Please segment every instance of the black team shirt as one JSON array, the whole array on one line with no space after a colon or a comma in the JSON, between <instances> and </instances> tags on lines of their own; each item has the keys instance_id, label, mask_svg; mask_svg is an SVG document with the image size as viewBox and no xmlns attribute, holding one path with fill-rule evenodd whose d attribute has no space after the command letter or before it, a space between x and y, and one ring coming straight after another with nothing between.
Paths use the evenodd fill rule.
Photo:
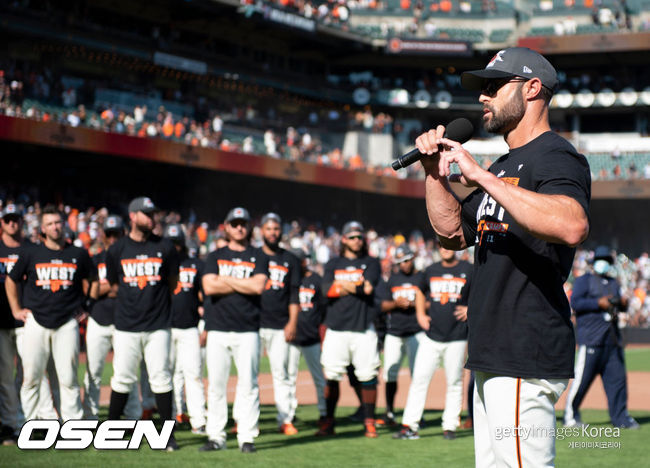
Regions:
<instances>
[{"instance_id":1,"label":"black team shirt","mask_svg":"<svg viewBox=\"0 0 650 468\"><path fill-rule=\"evenodd\" d=\"M199 305L199 293L201 290L201 281L203 270L203 264L201 260L194 258L190 258L185 254L181 254L181 258L179 270L179 277L177 286L173 292L172 301L172 327L182 329L197 327L200 319L198 311Z\"/></svg>"},{"instance_id":2,"label":"black team shirt","mask_svg":"<svg viewBox=\"0 0 650 468\"><path fill-rule=\"evenodd\" d=\"M106 326L112 325L114 322L115 309L117 304L116 298L105 295L97 300L91 311L91 316L99 325ZM98 280L100 285L109 284L106 275L106 251L103 251L92 257L93 263L96 270Z\"/></svg>"},{"instance_id":3,"label":"black team shirt","mask_svg":"<svg viewBox=\"0 0 650 468\"><path fill-rule=\"evenodd\" d=\"M206 296L204 303L205 311L204 318L206 326L206 330L244 332L258 332L260 325L260 295L246 295L234 292L223 296L216 295ZM249 246L242 252L232 250L228 247L224 247L209 254L206 260L204 274L216 274L220 276L227 276L237 278L251 278L257 274L268 275L268 260L261 250Z\"/></svg>"},{"instance_id":4,"label":"black team shirt","mask_svg":"<svg viewBox=\"0 0 650 468\"><path fill-rule=\"evenodd\" d=\"M169 285L169 278L177 274L179 267L178 255L171 241L152 234L144 242L137 242L127 236L120 239L108 249L106 261L107 278L110 283L119 285L115 313L115 326L117 330L133 332L150 331L171 328L171 293Z\"/></svg>"},{"instance_id":5,"label":"black team shirt","mask_svg":"<svg viewBox=\"0 0 650 468\"><path fill-rule=\"evenodd\" d=\"M261 312L260 328L283 329L289 320L288 308L289 304L298 304L298 291L300 284L301 265L296 256L284 249L280 249L276 255L269 255L261 250L268 263L268 279L264 290L261 296Z\"/></svg>"},{"instance_id":6,"label":"black team shirt","mask_svg":"<svg viewBox=\"0 0 650 468\"><path fill-rule=\"evenodd\" d=\"M85 297L82 285L82 279L93 280L93 267L88 253L83 249L67 244L60 250L52 250L41 244L35 245L26 245L20 250L19 257L9 275L12 280L17 283L22 283L23 288L22 299L22 307L31 310L34 318L38 324L46 328L55 329L65 324L79 312Z\"/></svg>"},{"instance_id":7,"label":"black team shirt","mask_svg":"<svg viewBox=\"0 0 650 468\"><path fill-rule=\"evenodd\" d=\"M573 378L575 342L568 301L562 286L568 276L575 253L575 248L544 241L524 231L498 203L482 190L475 190L462 203L462 223L466 244L475 246L475 254L473 286L470 292L468 314L468 355L467 368L507 376L525 378ZM561 194L575 199L588 214L591 182L588 162L565 139L551 132L546 132L527 144L513 150L493 163L489 171L508 183L542 194Z\"/></svg>"},{"instance_id":8,"label":"black team shirt","mask_svg":"<svg viewBox=\"0 0 650 468\"><path fill-rule=\"evenodd\" d=\"M325 323L328 328L338 331L357 331L362 332L366 330L375 318L374 301L374 293L366 296L363 292L363 280L368 280L376 288L380 278L380 265L375 257L365 256L360 258L350 259L343 257L337 257L332 259L326 264L323 279L323 291L329 298L326 312ZM358 283L357 293L338 297L330 297L329 292L334 280L343 280Z\"/></svg>"},{"instance_id":9,"label":"black team shirt","mask_svg":"<svg viewBox=\"0 0 650 468\"><path fill-rule=\"evenodd\" d=\"M439 263L434 263L426 269L422 278L421 288L430 304L427 312L431 318L429 330L425 331L428 337L434 341L445 342L467 340L467 322L458 320L453 316L456 306L467 305L471 282L472 265L467 262L459 261L454 267L446 267Z\"/></svg>"},{"instance_id":10,"label":"black team shirt","mask_svg":"<svg viewBox=\"0 0 650 468\"><path fill-rule=\"evenodd\" d=\"M9 247L0 239L0 320L0 329L10 329L20 327L24 325L22 321L16 320L13 316L7 297L5 289L5 280L18 260L19 254L21 247Z\"/></svg>"},{"instance_id":11,"label":"black team shirt","mask_svg":"<svg viewBox=\"0 0 650 468\"><path fill-rule=\"evenodd\" d=\"M381 300L390 301L396 300L400 297L403 297L410 301L415 301L417 290L421 288L422 278L421 274L415 271L408 275L400 271L392 274L386 282L382 282L377 291ZM402 337L410 336L422 330L418 323L416 318L415 307L410 307L406 309L397 307L392 310L387 312L386 319L387 334Z\"/></svg>"},{"instance_id":12,"label":"black team shirt","mask_svg":"<svg viewBox=\"0 0 650 468\"><path fill-rule=\"evenodd\" d=\"M299 292L299 296L300 312L298 316L298 322L296 336L294 343L300 346L309 346L320 342L319 327L323 320L324 307L322 289L321 291L322 280L321 276L313 272L311 275L302 279L300 283Z\"/></svg>"}]
</instances>

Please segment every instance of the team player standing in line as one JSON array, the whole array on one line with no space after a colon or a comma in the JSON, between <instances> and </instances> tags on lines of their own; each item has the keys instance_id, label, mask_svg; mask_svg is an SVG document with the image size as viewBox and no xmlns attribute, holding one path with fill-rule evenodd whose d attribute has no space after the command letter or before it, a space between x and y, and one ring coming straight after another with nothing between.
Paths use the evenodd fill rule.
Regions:
<instances>
[{"instance_id":1,"label":"team player standing in line","mask_svg":"<svg viewBox=\"0 0 650 468\"><path fill-rule=\"evenodd\" d=\"M516 47L499 51L484 69L462 73L460 82L465 88L480 91L479 101L484 107L483 121L486 131L503 135L510 151L492 164L488 170L483 169L459 143L443 137L445 129L442 125L416 138L416 147L424 154L425 188L428 216L444 248L458 250L475 245L474 274L468 312L468 368L475 371L474 418L475 461L478 467L499 465L553 466L555 457L555 404L573 375L575 340L570 318L570 308L563 287L571 268L576 246L587 237L589 230L590 171L587 161L567 141L551 131L548 116L549 102L558 83L556 70L544 57L529 49ZM477 189L460 202L449 186L450 166L455 162L462 173L451 178ZM498 437L494 427L535 427L532 436L523 438L518 430L505 437Z\"/></svg>"},{"instance_id":2,"label":"team player standing in line","mask_svg":"<svg viewBox=\"0 0 650 468\"><path fill-rule=\"evenodd\" d=\"M51 354L55 365L61 393L61 417L64 421L82 418L82 413L77 373L79 353L79 321L86 315L83 309L93 275L92 263L86 251L65 242L62 215L52 206L46 206L40 216L40 225L44 240L43 244L29 245L20 251L20 255L5 283L8 300L15 319L25 322L24 331L22 361L24 372L21 393L21 400L26 420L36 419L44 373Z\"/></svg>"},{"instance_id":3,"label":"team player standing in line","mask_svg":"<svg viewBox=\"0 0 650 468\"><path fill-rule=\"evenodd\" d=\"M454 251L439 247L441 262L432 264L425 270L421 286L424 295L418 298L416 304L417 320L425 331L419 345L414 367L412 380L402 420L402 429L393 436L400 439L418 439L419 422L423 413L428 389L433 375L440 364L444 366L447 383L445 407L442 417L443 438L450 440L455 438L455 433L460 423L460 415L462 407L462 378L467 342L467 301L471 285L471 276L472 266L467 262L458 260ZM428 310L426 303L427 299L429 303Z\"/></svg>"},{"instance_id":4,"label":"team player standing in line","mask_svg":"<svg viewBox=\"0 0 650 468\"><path fill-rule=\"evenodd\" d=\"M267 282L268 263L263 252L250 246L250 217L246 209L238 207L231 210L225 218L225 228L229 245L207 255L202 285L206 296L204 320L207 332L206 354L208 374L208 406L206 432L209 440L198 450L205 451L226 449L226 435L225 428L228 420L227 385L232 358L237 369L237 385L232 417L237 421L237 437L240 450L245 453L255 453L254 439L259 434L258 423L260 412L258 379L260 350L260 296Z\"/></svg>"},{"instance_id":5,"label":"team player standing in line","mask_svg":"<svg viewBox=\"0 0 650 468\"><path fill-rule=\"evenodd\" d=\"M203 270L203 263L198 259L189 257L184 234L181 224L170 224L165 228L164 235L173 242L179 256L179 264L178 283L173 292L172 303L170 367L173 375L174 397L177 416L175 420L183 419L183 394L186 395L187 406L192 432L196 434L205 434L206 415L200 340L198 325L203 310L202 306L201 281Z\"/></svg>"},{"instance_id":6,"label":"team player standing in line","mask_svg":"<svg viewBox=\"0 0 650 468\"><path fill-rule=\"evenodd\" d=\"M129 234L116 242L109 248L106 260L106 276L117 296L117 307L115 311L114 353L113 364L114 372L111 382L112 391L109 408L109 419L119 419L122 415L133 386L137 381L137 370L143 358L146 364L151 389L154 394L160 416L163 421L172 420L172 383L169 362L171 335L171 296L177 285L179 267L176 249L170 241L153 234L155 206L148 197L140 197L131 201L128 208L131 227ZM178 450L178 446L172 433L166 449L170 451Z\"/></svg>"},{"instance_id":7,"label":"team player standing in line","mask_svg":"<svg viewBox=\"0 0 650 468\"><path fill-rule=\"evenodd\" d=\"M353 364L354 372L361 385L362 405L364 409L364 425L366 437L373 438L377 437L374 417L377 393L377 376L380 363L377 345L377 334L374 328L374 292L380 278L380 266L377 259L368 255L364 235L364 228L359 222L351 221L343 225L341 255L330 260L325 267L323 282L323 291L327 291L328 303L325 321L327 328L323 344L321 361L327 381L325 393L327 413L316 436L334 435L334 415L339 396L339 382L346 373L346 366Z\"/></svg>"},{"instance_id":8,"label":"team player standing in line","mask_svg":"<svg viewBox=\"0 0 650 468\"><path fill-rule=\"evenodd\" d=\"M268 273L269 277L264 291L261 296L261 310L260 331L261 345L268 355L273 381L274 395L277 411L278 430L286 435L294 435L298 432L293 423L297 404L296 395L296 382L299 356L299 350L289 342L295 339L299 308L298 292L300 281L300 265L294 255L279 246L281 235L281 219L276 213L268 213L261 218L261 229L264 243L262 249L269 266Z\"/></svg>"},{"instance_id":9,"label":"team player standing in line","mask_svg":"<svg viewBox=\"0 0 650 468\"><path fill-rule=\"evenodd\" d=\"M423 338L422 329L417 320L415 307L418 296L422 296L421 285L422 281L421 274L414 270L414 254L406 244L402 244L395 249L394 261L399 270L391 274L387 281L378 288L378 294L381 299L381 311L386 314L386 336L384 342L384 373L386 404L386 416L382 422L391 426L396 425L393 406L397 389L397 380L402 361L405 355L408 357L409 367L412 375L419 343Z\"/></svg>"}]
</instances>

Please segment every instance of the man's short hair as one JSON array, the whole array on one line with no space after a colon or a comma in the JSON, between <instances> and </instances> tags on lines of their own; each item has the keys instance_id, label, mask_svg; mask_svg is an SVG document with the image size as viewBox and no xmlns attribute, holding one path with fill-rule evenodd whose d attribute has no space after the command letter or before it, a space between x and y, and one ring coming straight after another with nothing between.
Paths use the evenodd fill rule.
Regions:
<instances>
[{"instance_id":1,"label":"man's short hair","mask_svg":"<svg viewBox=\"0 0 650 468\"><path fill-rule=\"evenodd\" d=\"M52 204L48 204L42 209L40 214L39 217L39 223L43 224L42 223L44 215L53 214L59 215L63 220L63 217L61 213L57 208L56 206Z\"/></svg>"}]
</instances>

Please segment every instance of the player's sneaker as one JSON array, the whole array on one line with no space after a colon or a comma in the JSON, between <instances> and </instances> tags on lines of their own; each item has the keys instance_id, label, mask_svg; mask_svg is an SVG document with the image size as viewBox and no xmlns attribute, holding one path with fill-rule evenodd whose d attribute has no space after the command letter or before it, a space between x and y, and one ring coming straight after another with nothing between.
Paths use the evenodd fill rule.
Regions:
<instances>
[{"instance_id":1,"label":"player's sneaker","mask_svg":"<svg viewBox=\"0 0 650 468\"><path fill-rule=\"evenodd\" d=\"M255 453L256 451L256 449L253 443L249 442L244 442L240 448L240 451L243 453Z\"/></svg>"},{"instance_id":2,"label":"player's sneaker","mask_svg":"<svg viewBox=\"0 0 650 468\"><path fill-rule=\"evenodd\" d=\"M397 426L397 422L395 421L394 414L391 412L387 412L385 416L382 418L377 418L375 421L377 426L383 427L387 426L392 427Z\"/></svg>"},{"instance_id":3,"label":"player's sneaker","mask_svg":"<svg viewBox=\"0 0 650 468\"><path fill-rule=\"evenodd\" d=\"M363 422L365 417L364 415L364 411L363 407L359 407L356 412L351 415L348 417L350 421L357 422Z\"/></svg>"},{"instance_id":4,"label":"player's sneaker","mask_svg":"<svg viewBox=\"0 0 650 468\"><path fill-rule=\"evenodd\" d=\"M222 444L216 441L212 440L207 440L205 444L197 449L201 452L214 451L223 450L227 449L225 443Z\"/></svg>"},{"instance_id":5,"label":"player's sneaker","mask_svg":"<svg viewBox=\"0 0 650 468\"><path fill-rule=\"evenodd\" d=\"M230 434L236 435L237 433L237 423L234 423L231 429L230 430Z\"/></svg>"},{"instance_id":6,"label":"player's sneaker","mask_svg":"<svg viewBox=\"0 0 650 468\"><path fill-rule=\"evenodd\" d=\"M419 439L419 435L417 431L413 431L407 426L402 426L402 427L398 432L394 433L392 437L395 439L410 440L414 440Z\"/></svg>"},{"instance_id":7,"label":"player's sneaker","mask_svg":"<svg viewBox=\"0 0 650 468\"><path fill-rule=\"evenodd\" d=\"M195 428L193 427L191 430L192 434L201 435L206 435L206 425Z\"/></svg>"},{"instance_id":8,"label":"player's sneaker","mask_svg":"<svg viewBox=\"0 0 650 468\"><path fill-rule=\"evenodd\" d=\"M325 417L319 420L319 430L315 434L315 436L329 436L335 434L334 427L334 419Z\"/></svg>"},{"instance_id":9,"label":"player's sneaker","mask_svg":"<svg viewBox=\"0 0 650 468\"><path fill-rule=\"evenodd\" d=\"M291 423L283 423L279 428L279 432L289 436L296 435L298 432L297 428Z\"/></svg>"},{"instance_id":10,"label":"player's sneaker","mask_svg":"<svg viewBox=\"0 0 650 468\"><path fill-rule=\"evenodd\" d=\"M372 438L377 438L378 435L376 429L375 420L373 419L367 418L364 422L365 433L365 437Z\"/></svg>"},{"instance_id":11,"label":"player's sneaker","mask_svg":"<svg viewBox=\"0 0 650 468\"><path fill-rule=\"evenodd\" d=\"M182 413L176 415L176 421L178 424L189 423L190 421L190 419L188 415L184 413Z\"/></svg>"},{"instance_id":12,"label":"player's sneaker","mask_svg":"<svg viewBox=\"0 0 650 468\"><path fill-rule=\"evenodd\" d=\"M453 440L456 438L456 434L455 431L454 431L447 430L443 431L443 438L447 440Z\"/></svg>"},{"instance_id":13,"label":"player's sneaker","mask_svg":"<svg viewBox=\"0 0 650 468\"><path fill-rule=\"evenodd\" d=\"M0 440L2 441L2 445L6 446L13 445L17 445L18 436L12 427L6 425L2 425L0 429Z\"/></svg>"},{"instance_id":14,"label":"player's sneaker","mask_svg":"<svg viewBox=\"0 0 650 468\"><path fill-rule=\"evenodd\" d=\"M462 427L464 429L472 429L473 427L473 422L472 418L467 418L463 424Z\"/></svg>"},{"instance_id":15,"label":"player's sneaker","mask_svg":"<svg viewBox=\"0 0 650 468\"><path fill-rule=\"evenodd\" d=\"M629 417L627 421L624 423L616 427L627 429L635 430L640 428L640 427L639 423L634 419L635 418Z\"/></svg>"},{"instance_id":16,"label":"player's sneaker","mask_svg":"<svg viewBox=\"0 0 650 468\"><path fill-rule=\"evenodd\" d=\"M178 451L179 447L176 441L174 436L172 435L169 440L165 449L165 451L170 452Z\"/></svg>"}]
</instances>

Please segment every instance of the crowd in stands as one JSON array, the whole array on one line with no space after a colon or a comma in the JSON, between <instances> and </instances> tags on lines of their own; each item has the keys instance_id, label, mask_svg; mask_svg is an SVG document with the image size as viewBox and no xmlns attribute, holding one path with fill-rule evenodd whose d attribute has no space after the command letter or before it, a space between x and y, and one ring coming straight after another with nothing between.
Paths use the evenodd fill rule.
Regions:
<instances>
[{"instance_id":1,"label":"crowd in stands","mask_svg":"<svg viewBox=\"0 0 650 468\"><path fill-rule=\"evenodd\" d=\"M650 260L647 251L637 258L631 258L618 251L615 271L625 296L631 300L627 314L620 314L621 324L631 327L650 327L650 296L648 290L650 279ZM283 226L283 242L285 246L296 249L303 249L307 254L313 268L322 274L322 268L329 259L337 255L341 237L340 226L326 226L316 220L301 219L286 221ZM389 276L393 264L395 247L406 242L415 254L415 268L423 270L432 263L439 260L433 239L419 231L382 233L369 229L366 234L370 254L380 259L384 276ZM59 208L66 218L66 234L71 242L87 249L93 255L100 251L104 234L101 227L105 218L110 214L107 208L96 207L78 208L60 204ZM161 233L167 224L182 223L189 249L193 254L202 258L215 249L225 237L224 224L210 223L195 219L185 221L177 211L157 213L156 233ZM14 200L7 197L6 191L0 187L0 196L6 198L5 203L18 202L24 213L24 237L34 242L39 242L38 215L42 206L37 202L31 202L29 194L21 194ZM589 271L594 251L578 248L571 275L565 286L568 295L570 293L574 279ZM252 230L252 245L262 246L262 235L256 219L252 221L256 227ZM465 260L473 262L473 250L471 248L458 254ZM0 209L5 205L0 198Z\"/></svg>"}]
</instances>

